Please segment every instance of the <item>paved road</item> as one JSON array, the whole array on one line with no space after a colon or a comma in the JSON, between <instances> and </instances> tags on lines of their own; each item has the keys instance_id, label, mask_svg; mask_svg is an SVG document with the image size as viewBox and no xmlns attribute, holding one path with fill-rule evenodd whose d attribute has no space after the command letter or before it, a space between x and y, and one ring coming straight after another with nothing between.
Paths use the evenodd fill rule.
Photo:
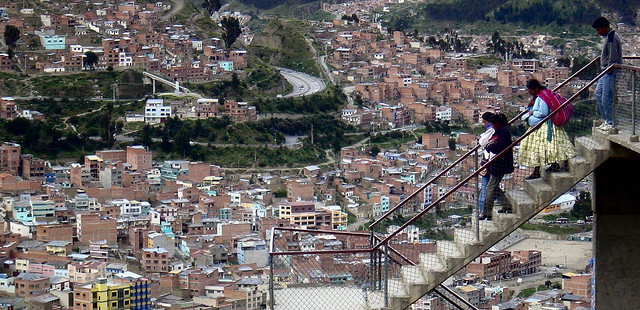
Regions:
<instances>
[{"instance_id":1,"label":"paved road","mask_svg":"<svg viewBox=\"0 0 640 310\"><path fill-rule=\"evenodd\" d=\"M295 71L290 69L277 67L285 78L294 88L292 92L282 97L296 97L310 95L324 90L326 87L325 83L320 79L307 74L302 72Z\"/></svg>"},{"instance_id":2,"label":"paved road","mask_svg":"<svg viewBox=\"0 0 640 310\"><path fill-rule=\"evenodd\" d=\"M323 69L329 80L332 84L335 84L334 76L332 74L326 62L327 56L325 55L319 57L319 62L322 69Z\"/></svg>"}]
</instances>

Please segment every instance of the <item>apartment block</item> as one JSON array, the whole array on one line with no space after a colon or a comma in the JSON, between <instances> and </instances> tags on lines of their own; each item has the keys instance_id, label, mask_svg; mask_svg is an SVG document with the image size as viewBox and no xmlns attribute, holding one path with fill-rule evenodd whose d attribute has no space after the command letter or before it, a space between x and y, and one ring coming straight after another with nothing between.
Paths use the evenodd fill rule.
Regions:
<instances>
[{"instance_id":1,"label":"apartment block","mask_svg":"<svg viewBox=\"0 0 640 310\"><path fill-rule=\"evenodd\" d=\"M79 241L83 243L88 243L92 241L106 240L110 244L116 244L117 240L117 232L116 228L117 220L114 218L103 217L97 213L84 213L77 215L78 228L77 230Z\"/></svg>"},{"instance_id":2,"label":"apartment block","mask_svg":"<svg viewBox=\"0 0 640 310\"><path fill-rule=\"evenodd\" d=\"M0 147L0 173L4 172L13 175L18 175L20 166L21 158L21 147L19 144L7 142L4 142Z\"/></svg>"},{"instance_id":3,"label":"apartment block","mask_svg":"<svg viewBox=\"0 0 640 310\"><path fill-rule=\"evenodd\" d=\"M81 284L88 283L95 281L100 278L106 277L106 262L92 261L86 261L82 262L75 262L68 265L68 276L70 281Z\"/></svg>"},{"instance_id":4,"label":"apartment block","mask_svg":"<svg viewBox=\"0 0 640 310\"><path fill-rule=\"evenodd\" d=\"M28 298L42 295L48 293L50 288L50 280L48 276L38 274L30 273L22 273L15 277L14 283L16 288L16 297Z\"/></svg>"},{"instance_id":5,"label":"apartment block","mask_svg":"<svg viewBox=\"0 0 640 310\"><path fill-rule=\"evenodd\" d=\"M142 268L145 272L156 273L169 273L169 258L168 251L163 248L146 248L142 250L142 256L141 260Z\"/></svg>"},{"instance_id":6,"label":"apartment block","mask_svg":"<svg viewBox=\"0 0 640 310\"><path fill-rule=\"evenodd\" d=\"M139 172L144 171L151 169L152 165L152 152L147 149L147 148L143 146L138 145L136 146L127 146L126 155L126 162L131 165L131 169Z\"/></svg>"},{"instance_id":7,"label":"apartment block","mask_svg":"<svg viewBox=\"0 0 640 310\"><path fill-rule=\"evenodd\" d=\"M49 224L47 225L40 225L36 226L36 240L45 242L52 241L66 241L73 242L73 227L69 224Z\"/></svg>"}]
</instances>

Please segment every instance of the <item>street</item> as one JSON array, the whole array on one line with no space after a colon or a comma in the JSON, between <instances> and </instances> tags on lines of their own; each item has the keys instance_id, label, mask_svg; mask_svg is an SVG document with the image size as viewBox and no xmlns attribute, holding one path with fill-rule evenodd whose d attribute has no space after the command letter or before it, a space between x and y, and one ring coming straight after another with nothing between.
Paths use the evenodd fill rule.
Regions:
<instances>
[{"instance_id":1,"label":"street","mask_svg":"<svg viewBox=\"0 0 640 310\"><path fill-rule=\"evenodd\" d=\"M322 80L302 72L295 71L290 69L277 67L285 78L294 88L292 92L283 96L284 98L292 97L296 97L309 95L325 90L326 86Z\"/></svg>"}]
</instances>

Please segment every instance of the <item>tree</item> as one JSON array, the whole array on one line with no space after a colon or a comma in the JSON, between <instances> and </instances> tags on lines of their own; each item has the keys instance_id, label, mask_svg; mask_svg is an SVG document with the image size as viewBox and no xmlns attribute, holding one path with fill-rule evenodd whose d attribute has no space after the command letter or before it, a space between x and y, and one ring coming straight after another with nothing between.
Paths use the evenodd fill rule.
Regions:
<instances>
[{"instance_id":1,"label":"tree","mask_svg":"<svg viewBox=\"0 0 640 310\"><path fill-rule=\"evenodd\" d=\"M210 16L211 15L219 10L220 10L221 6L220 0L205 0L204 2L203 0L202 6L207 12Z\"/></svg>"},{"instance_id":2,"label":"tree","mask_svg":"<svg viewBox=\"0 0 640 310\"><path fill-rule=\"evenodd\" d=\"M378 156L376 155L380 152L380 148L378 146L374 145L374 146L370 148L369 152L369 156L370 155L373 157Z\"/></svg>"},{"instance_id":3,"label":"tree","mask_svg":"<svg viewBox=\"0 0 640 310\"><path fill-rule=\"evenodd\" d=\"M240 82L238 76L234 71L232 74L231 86L234 90L238 88L240 84Z\"/></svg>"},{"instance_id":4,"label":"tree","mask_svg":"<svg viewBox=\"0 0 640 310\"><path fill-rule=\"evenodd\" d=\"M185 157L190 153L190 130L188 126L182 126L177 132L174 137L174 143L176 151L180 153Z\"/></svg>"},{"instance_id":5,"label":"tree","mask_svg":"<svg viewBox=\"0 0 640 310\"><path fill-rule=\"evenodd\" d=\"M16 27L12 25L7 25L6 24L4 33L4 37L5 43L9 46L14 48L15 44L20 37L20 30Z\"/></svg>"},{"instance_id":6,"label":"tree","mask_svg":"<svg viewBox=\"0 0 640 310\"><path fill-rule=\"evenodd\" d=\"M151 146L152 142L152 137L153 133L152 132L153 128L148 124L146 124L142 129L140 135L140 143L143 145L147 146Z\"/></svg>"},{"instance_id":7,"label":"tree","mask_svg":"<svg viewBox=\"0 0 640 310\"><path fill-rule=\"evenodd\" d=\"M107 147L111 147L114 143L116 134L122 130L123 124L122 122L118 122L112 119L113 110L113 106L111 102L108 102L99 120L100 124L100 135L103 141Z\"/></svg>"},{"instance_id":8,"label":"tree","mask_svg":"<svg viewBox=\"0 0 640 310\"><path fill-rule=\"evenodd\" d=\"M221 22L224 32L222 38L225 43L226 49L230 48L242 32L238 18L230 17L224 17Z\"/></svg>"},{"instance_id":9,"label":"tree","mask_svg":"<svg viewBox=\"0 0 640 310\"><path fill-rule=\"evenodd\" d=\"M593 214L591 207L591 196L589 192L585 191L581 191L577 198L575 203L570 213L573 217L577 218L582 219Z\"/></svg>"},{"instance_id":10,"label":"tree","mask_svg":"<svg viewBox=\"0 0 640 310\"><path fill-rule=\"evenodd\" d=\"M94 68L95 64L97 64L98 60L98 55L95 53L91 51L87 51L83 60L84 60L84 63L85 67L89 67L92 71Z\"/></svg>"},{"instance_id":11,"label":"tree","mask_svg":"<svg viewBox=\"0 0 640 310\"><path fill-rule=\"evenodd\" d=\"M15 55L15 53L12 47L9 47L7 52L9 59L12 59Z\"/></svg>"},{"instance_id":12,"label":"tree","mask_svg":"<svg viewBox=\"0 0 640 310\"><path fill-rule=\"evenodd\" d=\"M456 148L456 140L452 138L450 138L448 142L450 150L454 151Z\"/></svg>"},{"instance_id":13,"label":"tree","mask_svg":"<svg viewBox=\"0 0 640 310\"><path fill-rule=\"evenodd\" d=\"M109 72L112 72L114 69L112 65L110 65L107 67L107 71Z\"/></svg>"}]
</instances>

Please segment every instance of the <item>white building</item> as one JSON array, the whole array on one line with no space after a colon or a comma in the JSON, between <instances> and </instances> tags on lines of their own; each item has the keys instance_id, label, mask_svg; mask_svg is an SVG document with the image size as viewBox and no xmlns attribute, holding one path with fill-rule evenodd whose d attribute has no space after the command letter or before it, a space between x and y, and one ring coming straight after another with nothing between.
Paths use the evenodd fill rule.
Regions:
<instances>
[{"instance_id":1,"label":"white building","mask_svg":"<svg viewBox=\"0 0 640 310\"><path fill-rule=\"evenodd\" d=\"M141 204L137 201L131 201L127 199L115 199L111 201L111 204L120 208L120 212L122 216L128 215L131 216L137 216L141 215L142 211Z\"/></svg>"},{"instance_id":2,"label":"white building","mask_svg":"<svg viewBox=\"0 0 640 310\"><path fill-rule=\"evenodd\" d=\"M452 109L451 107L441 106L437 108L435 117L436 121L450 121L451 119L452 113Z\"/></svg>"},{"instance_id":3,"label":"white building","mask_svg":"<svg viewBox=\"0 0 640 310\"><path fill-rule=\"evenodd\" d=\"M151 124L155 124L163 122L168 118L172 117L172 111L171 106L165 106L162 99L147 99L145 110L145 123Z\"/></svg>"}]
</instances>

